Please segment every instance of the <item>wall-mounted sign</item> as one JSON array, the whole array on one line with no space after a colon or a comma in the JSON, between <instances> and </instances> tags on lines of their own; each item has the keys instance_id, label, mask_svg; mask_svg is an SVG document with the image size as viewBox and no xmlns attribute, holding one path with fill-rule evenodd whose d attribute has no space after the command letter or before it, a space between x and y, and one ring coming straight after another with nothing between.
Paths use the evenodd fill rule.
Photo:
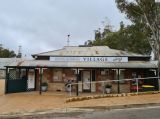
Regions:
<instances>
[{"instance_id":1,"label":"wall-mounted sign","mask_svg":"<svg viewBox=\"0 0 160 119\"><path fill-rule=\"evenodd\" d=\"M50 61L57 61L68 62L72 62L76 61L81 62L128 62L128 57L50 57Z\"/></svg>"}]
</instances>

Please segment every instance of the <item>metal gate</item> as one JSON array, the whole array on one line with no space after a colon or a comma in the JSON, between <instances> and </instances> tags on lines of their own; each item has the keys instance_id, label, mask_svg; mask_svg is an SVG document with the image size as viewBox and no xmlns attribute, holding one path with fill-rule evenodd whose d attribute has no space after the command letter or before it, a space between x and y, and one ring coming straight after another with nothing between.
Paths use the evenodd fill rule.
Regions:
<instances>
[{"instance_id":1,"label":"metal gate","mask_svg":"<svg viewBox=\"0 0 160 119\"><path fill-rule=\"evenodd\" d=\"M18 78L17 77L19 76L16 76L20 74L16 72L18 71L14 70L12 70L8 73L10 74L7 76L7 85L6 83L7 87L7 89L6 87L7 91L6 89L7 93L13 93L22 92L26 92L27 90L27 78L26 77Z\"/></svg>"}]
</instances>

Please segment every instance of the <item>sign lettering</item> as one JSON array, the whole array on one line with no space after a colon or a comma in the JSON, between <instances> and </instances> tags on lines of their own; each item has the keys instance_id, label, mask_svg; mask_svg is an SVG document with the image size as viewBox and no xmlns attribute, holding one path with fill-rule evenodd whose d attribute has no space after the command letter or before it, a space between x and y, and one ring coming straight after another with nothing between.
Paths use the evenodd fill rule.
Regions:
<instances>
[{"instance_id":1,"label":"sign lettering","mask_svg":"<svg viewBox=\"0 0 160 119\"><path fill-rule=\"evenodd\" d=\"M57 61L66 62L75 62L73 61L78 62L128 62L128 57L50 57L50 61L55 61L59 62Z\"/></svg>"}]
</instances>

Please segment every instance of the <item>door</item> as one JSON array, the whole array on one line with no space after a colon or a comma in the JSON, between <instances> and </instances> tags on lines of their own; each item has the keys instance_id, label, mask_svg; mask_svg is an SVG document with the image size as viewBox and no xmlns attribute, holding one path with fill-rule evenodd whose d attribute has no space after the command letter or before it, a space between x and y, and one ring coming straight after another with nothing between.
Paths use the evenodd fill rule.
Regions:
<instances>
[{"instance_id":1,"label":"door","mask_svg":"<svg viewBox=\"0 0 160 119\"><path fill-rule=\"evenodd\" d=\"M83 87L83 91L86 92L91 92L91 72L89 71L83 71L82 73Z\"/></svg>"},{"instance_id":2,"label":"door","mask_svg":"<svg viewBox=\"0 0 160 119\"><path fill-rule=\"evenodd\" d=\"M35 89L35 70L33 69L29 69L28 74L27 86L27 90L30 91L36 90Z\"/></svg>"}]
</instances>

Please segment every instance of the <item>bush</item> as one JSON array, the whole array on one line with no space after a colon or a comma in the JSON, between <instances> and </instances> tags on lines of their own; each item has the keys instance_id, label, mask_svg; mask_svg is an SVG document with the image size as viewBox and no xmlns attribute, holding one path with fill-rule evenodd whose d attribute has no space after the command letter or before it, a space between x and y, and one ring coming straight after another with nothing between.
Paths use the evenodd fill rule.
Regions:
<instances>
[{"instance_id":1,"label":"bush","mask_svg":"<svg viewBox=\"0 0 160 119\"><path fill-rule=\"evenodd\" d=\"M41 86L48 86L48 83L46 82L42 82Z\"/></svg>"},{"instance_id":2,"label":"bush","mask_svg":"<svg viewBox=\"0 0 160 119\"><path fill-rule=\"evenodd\" d=\"M106 83L105 88L111 88L113 86L111 84L107 84Z\"/></svg>"}]
</instances>

